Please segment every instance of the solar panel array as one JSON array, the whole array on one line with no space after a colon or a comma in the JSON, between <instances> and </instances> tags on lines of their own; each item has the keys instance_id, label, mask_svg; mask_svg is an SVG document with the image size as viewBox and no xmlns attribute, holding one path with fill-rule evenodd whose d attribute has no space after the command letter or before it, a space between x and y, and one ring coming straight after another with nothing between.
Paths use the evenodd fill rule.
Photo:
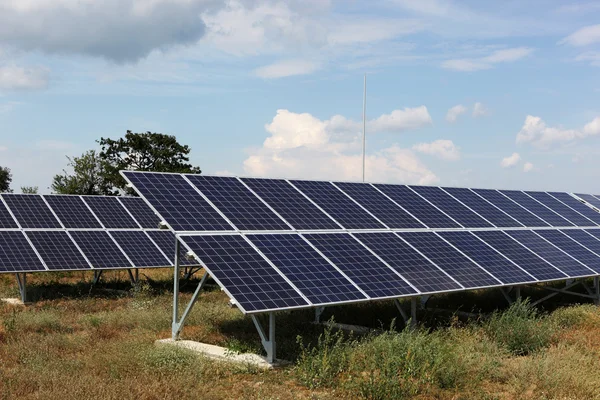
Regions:
<instances>
[{"instance_id":1,"label":"solar panel array","mask_svg":"<svg viewBox=\"0 0 600 400\"><path fill-rule=\"evenodd\" d=\"M0 273L105 269L164 267L173 266L175 236L172 231L158 229L161 219L143 199L134 197L54 195L0 194ZM183 249L180 257L182 265L199 265L194 261L187 260Z\"/></svg>"},{"instance_id":2,"label":"solar panel array","mask_svg":"<svg viewBox=\"0 0 600 400\"><path fill-rule=\"evenodd\" d=\"M464 290L595 276L600 273L600 214L584 196L565 193L536 192L297 180L217 177L177 174L121 172L142 197L176 231L185 247L193 252L207 270L245 313L251 313Z\"/></svg>"}]
</instances>

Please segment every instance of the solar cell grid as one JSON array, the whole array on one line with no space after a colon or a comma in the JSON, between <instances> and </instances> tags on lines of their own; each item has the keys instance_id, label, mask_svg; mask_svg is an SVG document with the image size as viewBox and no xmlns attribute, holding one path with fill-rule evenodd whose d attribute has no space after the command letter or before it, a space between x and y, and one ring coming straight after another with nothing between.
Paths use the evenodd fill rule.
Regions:
<instances>
[{"instance_id":1,"label":"solar cell grid","mask_svg":"<svg viewBox=\"0 0 600 400\"><path fill-rule=\"evenodd\" d=\"M12 194L3 194L2 196L8 206L21 226L24 228L38 228L42 229L61 228L61 224L52 213L52 212L40 195Z\"/></svg>"},{"instance_id":2,"label":"solar cell grid","mask_svg":"<svg viewBox=\"0 0 600 400\"><path fill-rule=\"evenodd\" d=\"M486 272L442 239L432 232L404 232L397 234L409 243L466 288L496 286L500 283Z\"/></svg>"},{"instance_id":3,"label":"solar cell grid","mask_svg":"<svg viewBox=\"0 0 600 400\"><path fill-rule=\"evenodd\" d=\"M592 195L588 194L584 194L576 193L576 197L577 196L583 200L590 204L598 209L600 209L600 200L599 200Z\"/></svg>"},{"instance_id":4,"label":"solar cell grid","mask_svg":"<svg viewBox=\"0 0 600 400\"><path fill-rule=\"evenodd\" d=\"M308 181L292 180L293 185L305 194L343 226L349 229L382 229L386 227L383 225L329 182L315 181Z\"/></svg>"},{"instance_id":5,"label":"solar cell grid","mask_svg":"<svg viewBox=\"0 0 600 400\"><path fill-rule=\"evenodd\" d=\"M166 230L162 230L160 231L148 231L146 232L150 237L163 252L165 254L169 257L169 260L172 260L171 264L173 264L175 249L175 235L173 232ZM187 251L184 246L180 246L179 253L179 266L187 266L198 265L198 262L192 259L187 259Z\"/></svg>"},{"instance_id":6,"label":"solar cell grid","mask_svg":"<svg viewBox=\"0 0 600 400\"><path fill-rule=\"evenodd\" d=\"M548 224L530 212L502 194L499 191L490 189L472 189L472 190L509 215L527 227L542 227L549 226Z\"/></svg>"},{"instance_id":7,"label":"solar cell grid","mask_svg":"<svg viewBox=\"0 0 600 400\"><path fill-rule=\"evenodd\" d=\"M573 226L573 224L566 219L556 213L523 192L515 190L503 190L500 192L520 205L526 208L526 209L552 226L560 227Z\"/></svg>"},{"instance_id":8,"label":"solar cell grid","mask_svg":"<svg viewBox=\"0 0 600 400\"><path fill-rule=\"evenodd\" d=\"M142 198L136 197L119 197L118 199L121 203L131 214L143 229L154 229L158 227L161 220L159 216L150 208Z\"/></svg>"},{"instance_id":9,"label":"solar cell grid","mask_svg":"<svg viewBox=\"0 0 600 400\"><path fill-rule=\"evenodd\" d=\"M392 270L382 262L349 234L338 233L330 234L315 234L303 235L309 241L372 298L394 297L416 293L416 291Z\"/></svg>"},{"instance_id":10,"label":"solar cell grid","mask_svg":"<svg viewBox=\"0 0 600 400\"><path fill-rule=\"evenodd\" d=\"M453 231L451 232L438 232L438 234L456 247L480 265L484 266L486 270L506 284L535 282L536 280L502 255L469 232L459 231Z\"/></svg>"},{"instance_id":11,"label":"solar cell grid","mask_svg":"<svg viewBox=\"0 0 600 400\"><path fill-rule=\"evenodd\" d=\"M139 226L127 212L123 206L116 197L100 196L84 196L84 200L102 223L105 228L114 229L126 229L139 228Z\"/></svg>"},{"instance_id":12,"label":"solar cell grid","mask_svg":"<svg viewBox=\"0 0 600 400\"><path fill-rule=\"evenodd\" d=\"M71 239L65 231L27 231L27 235L45 263L49 270L89 270L90 266L80 252Z\"/></svg>"},{"instance_id":13,"label":"solar cell grid","mask_svg":"<svg viewBox=\"0 0 600 400\"><path fill-rule=\"evenodd\" d=\"M337 224L287 182L285 180L277 179L243 178L244 183L250 187L255 192L285 219L289 223L296 229L339 229L339 225Z\"/></svg>"},{"instance_id":14,"label":"solar cell grid","mask_svg":"<svg viewBox=\"0 0 600 400\"><path fill-rule=\"evenodd\" d=\"M54 212L66 228L83 228L98 229L103 228L79 196L57 195L49 195L44 197Z\"/></svg>"},{"instance_id":15,"label":"solar cell grid","mask_svg":"<svg viewBox=\"0 0 600 400\"><path fill-rule=\"evenodd\" d=\"M600 240L600 229L586 229L585 232L593 236L599 240Z\"/></svg>"},{"instance_id":16,"label":"solar cell grid","mask_svg":"<svg viewBox=\"0 0 600 400\"><path fill-rule=\"evenodd\" d=\"M268 235L248 235L248 237L269 260L314 304L323 304L344 302L367 299L356 287L298 235L278 234L270 234Z\"/></svg>"},{"instance_id":17,"label":"solar cell grid","mask_svg":"<svg viewBox=\"0 0 600 400\"><path fill-rule=\"evenodd\" d=\"M596 272L600 272L600 257L592 252L597 251L600 255L600 243L584 231L577 229L570 229L568 230L537 230L536 233L563 250Z\"/></svg>"},{"instance_id":18,"label":"solar cell grid","mask_svg":"<svg viewBox=\"0 0 600 400\"><path fill-rule=\"evenodd\" d=\"M70 234L86 256L95 269L112 269L131 268L132 265L106 231L72 231Z\"/></svg>"},{"instance_id":19,"label":"solar cell grid","mask_svg":"<svg viewBox=\"0 0 600 400\"><path fill-rule=\"evenodd\" d=\"M548 192L548 194L570 207L594 222L595 224L600 224L600 214L588 206L584 204L567 193L563 192Z\"/></svg>"},{"instance_id":20,"label":"solar cell grid","mask_svg":"<svg viewBox=\"0 0 600 400\"><path fill-rule=\"evenodd\" d=\"M0 272L27 272L44 271L45 269L35 252L21 231L5 231L0 233Z\"/></svg>"},{"instance_id":21,"label":"solar cell grid","mask_svg":"<svg viewBox=\"0 0 600 400\"><path fill-rule=\"evenodd\" d=\"M421 197L406 186L400 185L376 184L376 187L409 212L427 226L431 228L461 228L459 225L443 213L427 202Z\"/></svg>"},{"instance_id":22,"label":"solar cell grid","mask_svg":"<svg viewBox=\"0 0 600 400\"><path fill-rule=\"evenodd\" d=\"M492 227L492 225L455 199L438 187L418 186L411 186L412 189L436 206L442 211L466 228L488 227Z\"/></svg>"},{"instance_id":23,"label":"solar cell grid","mask_svg":"<svg viewBox=\"0 0 600 400\"><path fill-rule=\"evenodd\" d=\"M172 264L162 253L143 231L113 231L109 233L117 242L137 268L156 267L162 267L171 266Z\"/></svg>"},{"instance_id":24,"label":"solar cell grid","mask_svg":"<svg viewBox=\"0 0 600 400\"><path fill-rule=\"evenodd\" d=\"M596 224L581 214L545 192L537 192L527 191L526 194L532 197L554 211L558 214L567 219L575 225L578 226L597 226Z\"/></svg>"},{"instance_id":25,"label":"solar cell grid","mask_svg":"<svg viewBox=\"0 0 600 400\"><path fill-rule=\"evenodd\" d=\"M182 237L182 241L191 249L207 268L209 272L230 294L245 312L256 312L275 309L301 307L309 305L287 281L270 265L262 257L258 252L239 235L232 235L210 236L188 236Z\"/></svg>"},{"instance_id":26,"label":"solar cell grid","mask_svg":"<svg viewBox=\"0 0 600 400\"><path fill-rule=\"evenodd\" d=\"M234 230L231 226L181 175L154 173L139 173L126 171L122 173L149 202L175 231L215 231Z\"/></svg>"},{"instance_id":27,"label":"solar cell grid","mask_svg":"<svg viewBox=\"0 0 600 400\"><path fill-rule=\"evenodd\" d=\"M18 227L12 216L10 214L8 210L2 201L0 199L0 228L10 229L14 229Z\"/></svg>"},{"instance_id":28,"label":"solar cell grid","mask_svg":"<svg viewBox=\"0 0 600 400\"><path fill-rule=\"evenodd\" d=\"M355 200L389 227L399 229L424 228L426 227L408 213L401 208L372 186L368 184L358 183L335 182L335 185Z\"/></svg>"},{"instance_id":29,"label":"solar cell grid","mask_svg":"<svg viewBox=\"0 0 600 400\"><path fill-rule=\"evenodd\" d=\"M469 189L463 188L455 188L447 187L442 189L473 210L497 227L518 227L523 226L518 222L505 213L476 194Z\"/></svg>"},{"instance_id":30,"label":"solar cell grid","mask_svg":"<svg viewBox=\"0 0 600 400\"><path fill-rule=\"evenodd\" d=\"M401 239L393 233L389 232L383 233L362 233L353 235L373 251L422 293L429 293L461 289L462 287L445 274L433 264L412 248Z\"/></svg>"},{"instance_id":31,"label":"solar cell grid","mask_svg":"<svg viewBox=\"0 0 600 400\"><path fill-rule=\"evenodd\" d=\"M225 177L215 177L195 175L187 175L188 179L240 230L290 230L289 226L263 203L263 202L244 186L237 178Z\"/></svg>"}]
</instances>

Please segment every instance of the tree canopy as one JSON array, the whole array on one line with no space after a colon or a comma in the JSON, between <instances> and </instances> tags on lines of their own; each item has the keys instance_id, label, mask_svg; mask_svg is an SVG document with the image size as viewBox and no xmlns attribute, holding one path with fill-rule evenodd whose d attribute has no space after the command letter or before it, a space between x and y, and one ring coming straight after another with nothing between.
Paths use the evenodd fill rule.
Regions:
<instances>
[{"instance_id":1,"label":"tree canopy","mask_svg":"<svg viewBox=\"0 0 600 400\"><path fill-rule=\"evenodd\" d=\"M38 194L39 190L38 186L21 186L21 193L26 194Z\"/></svg>"},{"instance_id":2,"label":"tree canopy","mask_svg":"<svg viewBox=\"0 0 600 400\"><path fill-rule=\"evenodd\" d=\"M67 157L68 161L67 167L72 168L72 172L64 170L62 174L55 175L51 186L52 192L60 194L93 195L106 195L113 194L112 186L106 178L106 164L94 150L90 150L77 157Z\"/></svg>"},{"instance_id":3,"label":"tree canopy","mask_svg":"<svg viewBox=\"0 0 600 400\"><path fill-rule=\"evenodd\" d=\"M7 167L1 167L0 165L0 193L5 192L12 192L10 185L12 181L12 175L11 170Z\"/></svg>"}]
</instances>

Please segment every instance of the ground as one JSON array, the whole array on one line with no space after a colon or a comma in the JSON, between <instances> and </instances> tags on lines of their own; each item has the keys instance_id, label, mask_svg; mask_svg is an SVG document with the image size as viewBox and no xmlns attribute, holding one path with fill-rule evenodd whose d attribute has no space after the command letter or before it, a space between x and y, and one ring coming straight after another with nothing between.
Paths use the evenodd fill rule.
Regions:
<instances>
[{"instance_id":1,"label":"ground","mask_svg":"<svg viewBox=\"0 0 600 400\"><path fill-rule=\"evenodd\" d=\"M107 272L100 284L92 286L90 272L31 274L28 279L32 303L24 307L0 304L0 399L242 399L339 399L343 398L494 399L583 399L600 398L600 311L591 304L576 306L577 298L558 296L535 318L534 348L516 351L529 326L496 317L465 321L443 312L420 312L425 330L410 331L394 328L402 333L364 338L344 338L338 343L317 340L324 328L310 323L312 311L299 311L278 316L278 355L296 363L280 370L265 371L213 361L181 350L155 347L154 340L170 337L172 294L171 270L146 270L141 274L142 283L138 290L132 290L126 272ZM182 334L183 338L225 346L234 351L261 351L259 339L251 320L229 305L226 295L210 284L196 306ZM387 330L398 315L391 301L376 304L327 309L323 318ZM506 308L506 302L494 292L459 293L432 301L431 306L462 307L462 311L472 311L478 306L486 313L497 307ZM0 297L16 297L18 293L14 276L0 274ZM182 283L183 303L189 299L198 281L193 280ZM318 343L317 347L300 348L298 334L304 344ZM508 326L512 336L508 338L498 334ZM551 328L546 341L537 334ZM524 295L541 296L537 291L524 291ZM383 359L371 360L378 353ZM387 366L392 366L390 381Z\"/></svg>"}]
</instances>

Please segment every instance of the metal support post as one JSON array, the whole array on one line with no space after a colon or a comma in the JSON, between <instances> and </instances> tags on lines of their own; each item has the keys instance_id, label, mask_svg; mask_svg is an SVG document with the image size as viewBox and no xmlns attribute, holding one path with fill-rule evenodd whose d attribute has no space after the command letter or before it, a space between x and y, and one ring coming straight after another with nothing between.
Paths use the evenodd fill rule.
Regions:
<instances>
[{"instance_id":1,"label":"metal support post","mask_svg":"<svg viewBox=\"0 0 600 400\"><path fill-rule=\"evenodd\" d=\"M101 278L103 271L104 270L94 270L94 277L92 281L92 285L98 284Z\"/></svg>"},{"instance_id":2,"label":"metal support post","mask_svg":"<svg viewBox=\"0 0 600 400\"><path fill-rule=\"evenodd\" d=\"M519 286L518 285L515 289L515 301L520 301L521 299L521 287Z\"/></svg>"},{"instance_id":3,"label":"metal support post","mask_svg":"<svg viewBox=\"0 0 600 400\"><path fill-rule=\"evenodd\" d=\"M174 311L174 322L172 328L172 335L174 340L178 340L181 332L183 328L184 324L197 300L202 289L209 275L205 273L202 278L191 299L179 320L177 320L177 316Z\"/></svg>"},{"instance_id":4,"label":"metal support post","mask_svg":"<svg viewBox=\"0 0 600 400\"><path fill-rule=\"evenodd\" d=\"M510 287L507 291L505 288L500 287L499 289L504 297L510 306L511 305L512 305L514 301L512 299L509 295L510 289Z\"/></svg>"},{"instance_id":5,"label":"metal support post","mask_svg":"<svg viewBox=\"0 0 600 400\"><path fill-rule=\"evenodd\" d=\"M129 275L130 281L133 287L136 288L137 288L139 281L139 269L135 268L133 273L131 269L129 269L127 270Z\"/></svg>"},{"instance_id":6,"label":"metal support post","mask_svg":"<svg viewBox=\"0 0 600 400\"><path fill-rule=\"evenodd\" d=\"M431 297L431 295L424 295L420 297L420 308L425 310L427 303Z\"/></svg>"},{"instance_id":7,"label":"metal support post","mask_svg":"<svg viewBox=\"0 0 600 400\"><path fill-rule=\"evenodd\" d=\"M179 339L179 334L181 330L178 323L179 296L179 288L180 262L179 258L180 242L176 236L175 241L174 271L174 273L173 313L172 324L172 339L175 341Z\"/></svg>"},{"instance_id":8,"label":"metal support post","mask_svg":"<svg viewBox=\"0 0 600 400\"><path fill-rule=\"evenodd\" d=\"M595 297L594 302L596 305L600 305L600 292L599 277L597 276L595 277L594 278L594 285Z\"/></svg>"},{"instance_id":9,"label":"metal support post","mask_svg":"<svg viewBox=\"0 0 600 400\"><path fill-rule=\"evenodd\" d=\"M315 323L318 324L320 323L320 320L321 316L325 309L325 307L316 307L315 310Z\"/></svg>"},{"instance_id":10,"label":"metal support post","mask_svg":"<svg viewBox=\"0 0 600 400\"><path fill-rule=\"evenodd\" d=\"M269 334L268 339L261 324L256 315L252 315L251 317L253 321L261 339L262 344L267 354L267 362L271 364L275 363L276 357L276 347L275 334L276 330L275 319L275 315L272 311L269 314Z\"/></svg>"},{"instance_id":11,"label":"metal support post","mask_svg":"<svg viewBox=\"0 0 600 400\"><path fill-rule=\"evenodd\" d=\"M417 299L418 298L414 297L412 298L411 299L411 326L416 326L417 322Z\"/></svg>"},{"instance_id":12,"label":"metal support post","mask_svg":"<svg viewBox=\"0 0 600 400\"><path fill-rule=\"evenodd\" d=\"M408 323L409 319L410 319L408 315L403 309L398 299L395 299L394 302L395 305L402 317L405 325Z\"/></svg>"},{"instance_id":13,"label":"metal support post","mask_svg":"<svg viewBox=\"0 0 600 400\"><path fill-rule=\"evenodd\" d=\"M27 302L27 298L26 279L26 274L24 273L15 273L21 297L22 302L25 303Z\"/></svg>"}]
</instances>

